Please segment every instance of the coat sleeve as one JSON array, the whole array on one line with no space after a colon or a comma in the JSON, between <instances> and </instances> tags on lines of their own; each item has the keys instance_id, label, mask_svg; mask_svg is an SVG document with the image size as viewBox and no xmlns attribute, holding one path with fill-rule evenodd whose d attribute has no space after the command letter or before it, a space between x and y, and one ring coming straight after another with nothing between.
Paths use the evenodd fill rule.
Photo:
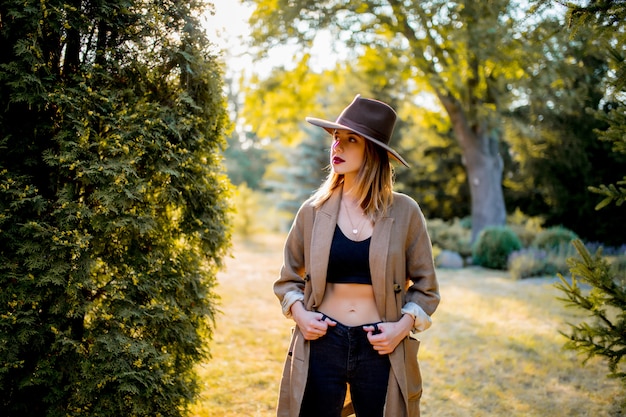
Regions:
<instances>
[{"instance_id":1,"label":"coat sleeve","mask_svg":"<svg viewBox=\"0 0 626 417\"><path fill-rule=\"evenodd\" d=\"M407 290L405 300L405 305L402 312L411 314L416 320L415 329L419 331L424 330L430 326L430 317L436 309L440 301L439 287L436 275L432 251L432 245L427 230L424 216L416 202L411 201L412 209L408 211L408 231L406 245Z\"/></svg>"},{"instance_id":2,"label":"coat sleeve","mask_svg":"<svg viewBox=\"0 0 626 417\"><path fill-rule=\"evenodd\" d=\"M308 224L307 217L313 215L313 208L305 203L299 210L290 229L284 246L283 259L283 263L280 270L279 278L274 282L273 287L274 292L280 301L283 313L287 317L291 317L290 307L297 301L303 300L305 283L306 269L305 252L306 248L305 241L307 233L306 228Z\"/></svg>"}]
</instances>

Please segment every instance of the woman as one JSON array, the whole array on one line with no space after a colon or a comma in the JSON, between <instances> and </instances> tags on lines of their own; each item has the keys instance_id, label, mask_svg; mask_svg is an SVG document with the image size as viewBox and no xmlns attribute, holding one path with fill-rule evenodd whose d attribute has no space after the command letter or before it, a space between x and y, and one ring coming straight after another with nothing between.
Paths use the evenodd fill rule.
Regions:
<instances>
[{"instance_id":1,"label":"woman","mask_svg":"<svg viewBox=\"0 0 626 417\"><path fill-rule=\"evenodd\" d=\"M357 96L334 122L313 118L306 119L309 123L323 128L334 137L330 153L331 171L319 190L300 207L286 241L284 251L284 263L274 289L285 315L296 323L284 369L277 413L279 417L338 417L352 406L357 417L419 417L419 403L422 389L417 357L419 342L413 334L428 328L440 298L432 256L432 250L423 215L416 202L408 196L393 192L393 172L390 157L408 167L404 159L388 145L397 119L395 111L385 103ZM343 408L348 386L352 404Z\"/></svg>"}]
</instances>

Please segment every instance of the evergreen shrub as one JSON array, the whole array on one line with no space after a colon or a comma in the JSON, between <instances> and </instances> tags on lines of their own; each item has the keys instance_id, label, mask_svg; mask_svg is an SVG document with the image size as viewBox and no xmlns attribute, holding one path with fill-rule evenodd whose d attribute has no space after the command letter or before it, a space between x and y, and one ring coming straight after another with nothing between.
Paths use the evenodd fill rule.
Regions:
<instances>
[{"instance_id":1,"label":"evergreen shrub","mask_svg":"<svg viewBox=\"0 0 626 417\"><path fill-rule=\"evenodd\" d=\"M494 269L507 269L507 263L509 255L513 252L522 248L522 244L518 236L507 226L490 226L482 230L478 238L473 247L472 254L474 264Z\"/></svg>"},{"instance_id":2,"label":"evergreen shrub","mask_svg":"<svg viewBox=\"0 0 626 417\"><path fill-rule=\"evenodd\" d=\"M572 231L561 226L554 226L541 231L532 242L531 246L540 249L544 249L548 251L553 251L565 246L565 247L570 246L572 241L579 237Z\"/></svg>"},{"instance_id":3,"label":"evergreen shrub","mask_svg":"<svg viewBox=\"0 0 626 417\"><path fill-rule=\"evenodd\" d=\"M626 339L626 316L624 312L626 304L626 293L622 277L617 276L614 269L600 251L592 255L580 240L574 240L573 245L578 252L578 256L569 258L568 262L570 267L571 279L566 279L560 275L561 282L555 285L564 295L561 299L568 306L575 307L583 311L589 316L588 321L577 324L570 324L569 332L561 332L567 339L565 348L577 351L585 356L584 363L595 356L600 356L607 360L611 377L619 378L626 385L626 371L624 362Z\"/></svg>"},{"instance_id":4,"label":"evergreen shrub","mask_svg":"<svg viewBox=\"0 0 626 417\"><path fill-rule=\"evenodd\" d=\"M106 2L39 2L3 1L0 10L0 222L0 417L183 417L201 389L196 364L207 359L218 306L216 275L228 250L230 235L227 198L230 187L220 162L228 122L220 62L207 51L209 43L196 16L201 16L200 2L110 0Z\"/></svg>"}]
</instances>

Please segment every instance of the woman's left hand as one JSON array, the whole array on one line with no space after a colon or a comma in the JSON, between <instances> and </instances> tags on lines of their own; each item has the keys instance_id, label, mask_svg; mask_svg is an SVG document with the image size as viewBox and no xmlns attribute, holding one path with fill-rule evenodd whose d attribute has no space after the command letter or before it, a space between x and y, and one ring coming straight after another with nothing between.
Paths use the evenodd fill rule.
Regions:
<instances>
[{"instance_id":1,"label":"woman's left hand","mask_svg":"<svg viewBox=\"0 0 626 417\"><path fill-rule=\"evenodd\" d=\"M363 328L367 333L368 340L375 350L381 355L389 354L393 352L397 346L401 343L404 338L408 336L414 324L414 320L410 316L405 314L398 322L388 322L378 323L375 328L373 325L363 326ZM374 334L377 326L378 333Z\"/></svg>"}]
</instances>

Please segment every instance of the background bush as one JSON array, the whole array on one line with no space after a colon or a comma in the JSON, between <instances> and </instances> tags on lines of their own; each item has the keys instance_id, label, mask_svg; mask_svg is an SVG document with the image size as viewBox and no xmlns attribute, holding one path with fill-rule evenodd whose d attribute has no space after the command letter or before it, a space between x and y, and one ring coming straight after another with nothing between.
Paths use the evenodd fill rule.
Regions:
<instances>
[{"instance_id":1,"label":"background bush","mask_svg":"<svg viewBox=\"0 0 626 417\"><path fill-rule=\"evenodd\" d=\"M552 250L570 246L572 241L579 237L572 231L566 228L559 226L554 226L540 231L532 242L531 246L539 249Z\"/></svg>"},{"instance_id":2,"label":"background bush","mask_svg":"<svg viewBox=\"0 0 626 417\"><path fill-rule=\"evenodd\" d=\"M542 232L544 220L542 216L526 216L521 210L517 209L512 213L507 216L507 226L513 230L520 239L523 247L529 247L535 239L538 234Z\"/></svg>"},{"instance_id":3,"label":"background bush","mask_svg":"<svg viewBox=\"0 0 626 417\"><path fill-rule=\"evenodd\" d=\"M514 279L519 279L554 274L555 272L551 266L547 261L547 251L536 249L523 249L521 250L512 252L509 257L507 263L507 268Z\"/></svg>"},{"instance_id":4,"label":"background bush","mask_svg":"<svg viewBox=\"0 0 626 417\"><path fill-rule=\"evenodd\" d=\"M465 257L470 256L472 252L470 240L471 240L471 226L462 220L458 219L448 222L438 219L434 219L427 222L427 227L432 243L440 250L448 250L456 252Z\"/></svg>"},{"instance_id":5,"label":"background bush","mask_svg":"<svg viewBox=\"0 0 626 417\"><path fill-rule=\"evenodd\" d=\"M480 234L473 248L472 255L474 264L489 268L506 270L508 258L511 253L522 248L521 242L517 235L507 226L492 226L484 229Z\"/></svg>"},{"instance_id":6,"label":"background bush","mask_svg":"<svg viewBox=\"0 0 626 417\"><path fill-rule=\"evenodd\" d=\"M561 246L559 249L548 251L542 249L532 248L527 248L512 252L509 257L507 267L512 278L517 279L546 276L555 276L558 274L568 275L569 271L568 258L573 255L575 251L573 246Z\"/></svg>"},{"instance_id":7,"label":"background bush","mask_svg":"<svg viewBox=\"0 0 626 417\"><path fill-rule=\"evenodd\" d=\"M231 199L232 212L230 218L234 235L241 237L249 237L256 234L269 233L275 233L289 229L290 223L289 221L290 217L279 211L271 197L267 194L249 188L245 182L235 187L235 191Z\"/></svg>"}]
</instances>

